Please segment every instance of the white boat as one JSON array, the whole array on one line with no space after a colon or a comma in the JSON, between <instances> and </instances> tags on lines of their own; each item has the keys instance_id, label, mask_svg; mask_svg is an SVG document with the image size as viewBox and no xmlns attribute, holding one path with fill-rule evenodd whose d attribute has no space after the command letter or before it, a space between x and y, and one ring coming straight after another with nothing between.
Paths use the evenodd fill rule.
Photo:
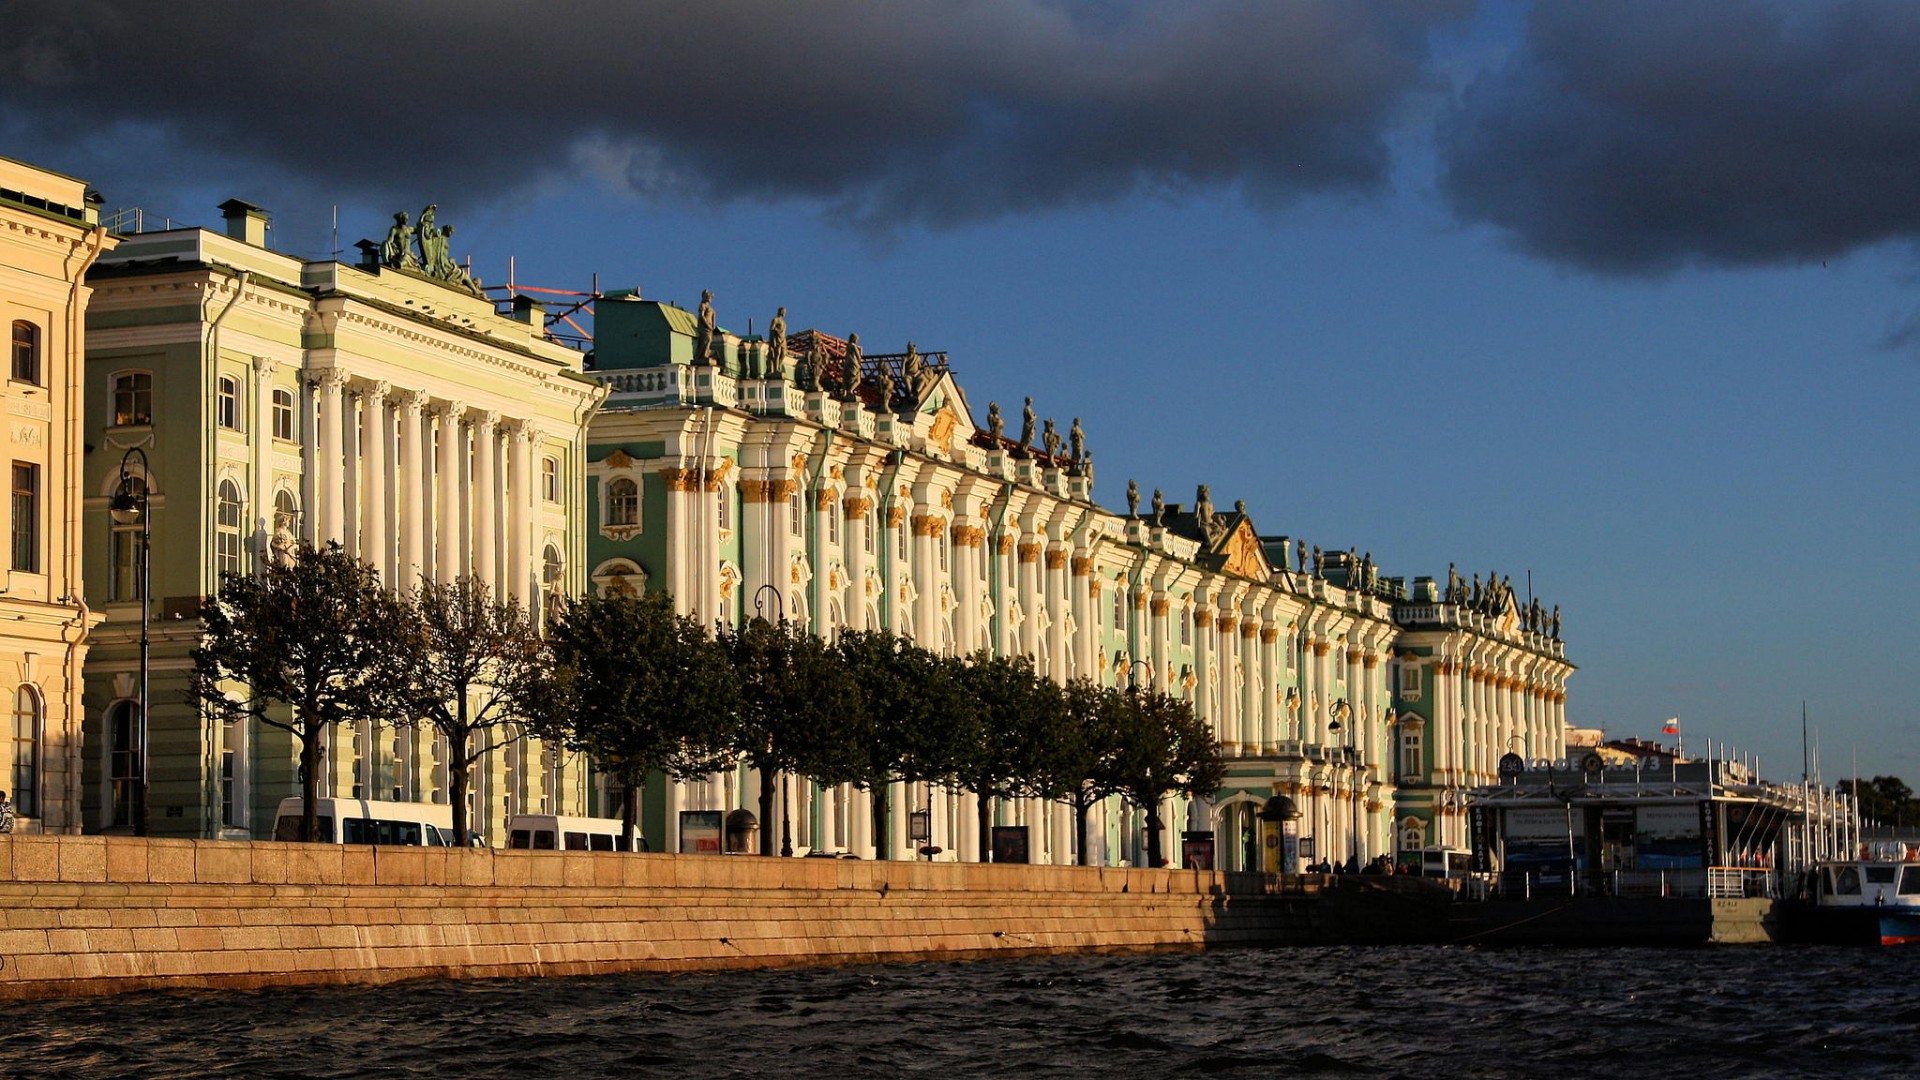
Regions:
<instances>
[{"instance_id":1,"label":"white boat","mask_svg":"<svg viewBox=\"0 0 1920 1080\"><path fill-rule=\"evenodd\" d=\"M1920 944L1920 842L1878 839L1861 843L1854 859L1819 861L1810 872L1809 893L1795 921L1800 924L1796 937L1814 942L1842 944Z\"/></svg>"}]
</instances>

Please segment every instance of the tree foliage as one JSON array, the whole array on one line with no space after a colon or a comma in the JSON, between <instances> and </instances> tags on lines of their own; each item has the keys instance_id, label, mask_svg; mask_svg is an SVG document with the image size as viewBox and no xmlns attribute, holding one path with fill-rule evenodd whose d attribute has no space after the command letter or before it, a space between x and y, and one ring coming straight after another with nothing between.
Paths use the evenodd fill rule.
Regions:
<instances>
[{"instance_id":1,"label":"tree foliage","mask_svg":"<svg viewBox=\"0 0 1920 1080\"><path fill-rule=\"evenodd\" d=\"M1863 817L1877 824L1899 827L1920 824L1920 800L1902 779L1892 776L1876 776L1867 781L1845 780L1836 785L1836 790L1854 797Z\"/></svg>"},{"instance_id":2,"label":"tree foliage","mask_svg":"<svg viewBox=\"0 0 1920 1080\"><path fill-rule=\"evenodd\" d=\"M980 862L991 860L991 798L1056 798L1056 761L1071 749L1073 732L1067 727L1060 687L1037 674L1029 658L993 656L983 651L974 655L958 670L963 710L958 716L960 757L952 773L957 785L975 794Z\"/></svg>"},{"instance_id":3,"label":"tree foliage","mask_svg":"<svg viewBox=\"0 0 1920 1080\"><path fill-rule=\"evenodd\" d=\"M856 781L865 775L860 736L858 687L848 669L821 639L785 619L773 623L756 616L738 627L722 630L719 639L738 685L737 712L732 733L736 750L760 778L759 805L761 855L772 855L775 786L781 773L796 772L828 785Z\"/></svg>"},{"instance_id":4,"label":"tree foliage","mask_svg":"<svg viewBox=\"0 0 1920 1080\"><path fill-rule=\"evenodd\" d=\"M583 596L561 606L548 627L545 675L522 688L520 708L542 734L558 739L569 749L585 753L624 786L623 816L631 840L637 790L655 770L685 782L730 765L737 744L738 686L723 649L693 619L676 614L666 593L650 593L643 596Z\"/></svg>"},{"instance_id":5,"label":"tree foliage","mask_svg":"<svg viewBox=\"0 0 1920 1080\"><path fill-rule=\"evenodd\" d=\"M483 581L463 576L449 584L424 579L407 599L404 610L411 630L394 641L395 649L404 651L406 715L424 720L445 737L448 749L448 782L455 844L466 846L470 834L466 800L473 766L491 752L521 739L530 733L517 708L526 696L522 689L540 676L542 655L539 639L528 613L516 600L497 600Z\"/></svg>"},{"instance_id":6,"label":"tree foliage","mask_svg":"<svg viewBox=\"0 0 1920 1080\"><path fill-rule=\"evenodd\" d=\"M1160 803L1167 795L1179 792L1202 798L1216 793L1225 775L1223 753L1207 722L1196 715L1189 702L1158 691L1115 691L1118 701L1116 714L1121 726L1117 757L1114 762L1114 790L1142 809L1146 816L1148 866L1161 866L1166 862L1162 854Z\"/></svg>"},{"instance_id":7,"label":"tree foliage","mask_svg":"<svg viewBox=\"0 0 1920 1080\"><path fill-rule=\"evenodd\" d=\"M318 549L302 541L284 558L267 564L258 576L226 576L216 595L201 607L202 637L192 656L189 698L217 722L251 718L292 733L299 741L303 807L299 839L313 839L324 734L335 725L404 715L410 635L418 632L404 616L400 600L380 585L374 568L346 554L336 542ZM274 702L291 706L291 717L283 721L268 710Z\"/></svg>"},{"instance_id":8,"label":"tree foliage","mask_svg":"<svg viewBox=\"0 0 1920 1080\"><path fill-rule=\"evenodd\" d=\"M888 785L893 782L946 781L955 776L965 735L967 708L956 664L914 644L911 640L886 631L844 631L833 650L858 686L857 734L861 746L854 756L861 774L852 781L873 793L876 848L881 858L887 857Z\"/></svg>"}]
</instances>

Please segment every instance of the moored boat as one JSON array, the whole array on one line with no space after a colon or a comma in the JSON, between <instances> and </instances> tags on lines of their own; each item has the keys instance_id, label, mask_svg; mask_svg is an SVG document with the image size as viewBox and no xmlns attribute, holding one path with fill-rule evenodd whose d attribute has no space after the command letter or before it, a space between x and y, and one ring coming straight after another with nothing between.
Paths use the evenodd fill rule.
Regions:
<instances>
[{"instance_id":1,"label":"moored boat","mask_svg":"<svg viewBox=\"0 0 1920 1080\"><path fill-rule=\"evenodd\" d=\"M1809 873L1809 890L1793 921L1797 924L1794 936L1803 940L1836 944L1920 944L1920 843L1904 841L1869 841L1861 843L1854 859L1819 861Z\"/></svg>"}]
</instances>

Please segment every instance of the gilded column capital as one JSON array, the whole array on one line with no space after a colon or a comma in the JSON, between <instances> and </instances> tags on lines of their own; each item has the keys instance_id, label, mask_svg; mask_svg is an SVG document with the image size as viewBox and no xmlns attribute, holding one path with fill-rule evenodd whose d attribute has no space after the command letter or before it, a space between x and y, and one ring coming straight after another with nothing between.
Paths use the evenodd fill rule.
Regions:
<instances>
[{"instance_id":1,"label":"gilded column capital","mask_svg":"<svg viewBox=\"0 0 1920 1080\"><path fill-rule=\"evenodd\" d=\"M1070 573L1074 576L1087 576L1091 572L1093 560L1087 556L1072 556L1069 563Z\"/></svg>"},{"instance_id":2,"label":"gilded column capital","mask_svg":"<svg viewBox=\"0 0 1920 1080\"><path fill-rule=\"evenodd\" d=\"M1163 595L1152 597L1150 601L1150 613L1156 617L1163 617L1167 615L1169 608L1169 600Z\"/></svg>"},{"instance_id":3,"label":"gilded column capital","mask_svg":"<svg viewBox=\"0 0 1920 1080\"><path fill-rule=\"evenodd\" d=\"M844 501L844 512L847 519L854 520L864 519L868 517L873 507L873 501L870 497L863 495L849 495Z\"/></svg>"},{"instance_id":4,"label":"gilded column capital","mask_svg":"<svg viewBox=\"0 0 1920 1080\"><path fill-rule=\"evenodd\" d=\"M920 537L939 537L946 531L946 522L943 517L933 514L917 514L913 516L911 524L913 535Z\"/></svg>"},{"instance_id":5,"label":"gilded column capital","mask_svg":"<svg viewBox=\"0 0 1920 1080\"><path fill-rule=\"evenodd\" d=\"M1018 562L1023 563L1034 563L1039 561L1042 546L1038 543L1019 543L1018 548Z\"/></svg>"},{"instance_id":6,"label":"gilded column capital","mask_svg":"<svg viewBox=\"0 0 1920 1080\"><path fill-rule=\"evenodd\" d=\"M1045 568L1049 570L1058 570L1066 567L1068 555L1064 549L1053 549L1045 552Z\"/></svg>"},{"instance_id":7,"label":"gilded column capital","mask_svg":"<svg viewBox=\"0 0 1920 1080\"><path fill-rule=\"evenodd\" d=\"M985 535L985 530L981 526L956 524L952 528L952 539L956 546L971 548L976 548L982 545Z\"/></svg>"}]
</instances>

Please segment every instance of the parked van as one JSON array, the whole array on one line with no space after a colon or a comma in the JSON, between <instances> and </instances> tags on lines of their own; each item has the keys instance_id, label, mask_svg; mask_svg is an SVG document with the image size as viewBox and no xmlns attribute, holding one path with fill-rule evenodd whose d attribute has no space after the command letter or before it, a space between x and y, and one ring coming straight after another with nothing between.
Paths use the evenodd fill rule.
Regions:
<instances>
[{"instance_id":1,"label":"parked van","mask_svg":"<svg viewBox=\"0 0 1920 1080\"><path fill-rule=\"evenodd\" d=\"M615 819L538 814L515 814L508 817L506 825L509 849L596 851L628 851L622 820ZM644 840L636 836L636 843L644 850Z\"/></svg>"},{"instance_id":2,"label":"parked van","mask_svg":"<svg viewBox=\"0 0 1920 1080\"><path fill-rule=\"evenodd\" d=\"M316 830L313 839L317 842L439 847L452 846L451 808L447 805L328 797L316 800ZM295 841L299 839L303 807L301 797L289 797L280 803L274 831L274 840Z\"/></svg>"},{"instance_id":3,"label":"parked van","mask_svg":"<svg viewBox=\"0 0 1920 1080\"><path fill-rule=\"evenodd\" d=\"M1472 858L1470 853L1464 850L1434 846L1429 846L1422 851L1420 876L1430 878L1446 878L1451 879L1468 877L1472 872Z\"/></svg>"}]
</instances>

